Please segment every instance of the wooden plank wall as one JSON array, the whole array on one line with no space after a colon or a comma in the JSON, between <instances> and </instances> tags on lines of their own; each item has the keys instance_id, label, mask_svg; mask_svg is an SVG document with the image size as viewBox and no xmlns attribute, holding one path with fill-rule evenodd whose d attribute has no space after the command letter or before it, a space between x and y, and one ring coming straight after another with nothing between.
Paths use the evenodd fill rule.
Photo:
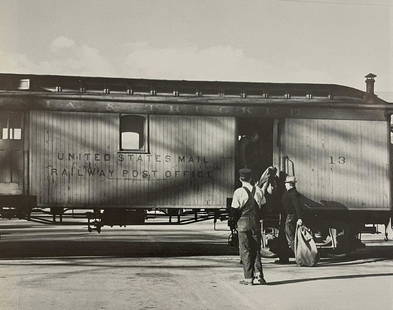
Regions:
<instances>
[{"instance_id":1,"label":"wooden plank wall","mask_svg":"<svg viewBox=\"0 0 393 310\"><path fill-rule=\"evenodd\" d=\"M360 209L385 210L391 208L389 153L389 134L388 121L323 120L286 119L282 130L281 141L282 156L288 156L295 164L295 174L298 180L297 189L309 198L318 202L322 200L337 202L344 205L350 209Z\"/></svg>"},{"instance_id":2,"label":"wooden plank wall","mask_svg":"<svg viewBox=\"0 0 393 310\"><path fill-rule=\"evenodd\" d=\"M90 207L95 205L100 206L124 206L191 207L207 208L212 207L226 207L226 198L232 196L234 177L235 119L230 117L165 116L151 115L149 121L150 153L146 154L119 152L119 115L108 113L81 113L32 111L30 117L30 192L38 197L38 204L42 206Z\"/></svg>"},{"instance_id":3,"label":"wooden plank wall","mask_svg":"<svg viewBox=\"0 0 393 310\"><path fill-rule=\"evenodd\" d=\"M9 140L0 141L0 194L17 195L22 194L24 189L23 184L23 152L22 145L21 141Z\"/></svg>"}]
</instances>

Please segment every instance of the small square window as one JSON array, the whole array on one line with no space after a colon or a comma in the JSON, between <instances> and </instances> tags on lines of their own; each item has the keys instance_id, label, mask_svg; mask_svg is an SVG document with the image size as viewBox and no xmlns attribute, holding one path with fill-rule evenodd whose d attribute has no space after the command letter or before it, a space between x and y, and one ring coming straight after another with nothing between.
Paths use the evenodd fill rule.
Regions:
<instances>
[{"instance_id":1,"label":"small square window","mask_svg":"<svg viewBox=\"0 0 393 310\"><path fill-rule=\"evenodd\" d=\"M147 132L148 124L148 120L147 116L141 115L120 115L120 151L148 152L148 137Z\"/></svg>"}]
</instances>

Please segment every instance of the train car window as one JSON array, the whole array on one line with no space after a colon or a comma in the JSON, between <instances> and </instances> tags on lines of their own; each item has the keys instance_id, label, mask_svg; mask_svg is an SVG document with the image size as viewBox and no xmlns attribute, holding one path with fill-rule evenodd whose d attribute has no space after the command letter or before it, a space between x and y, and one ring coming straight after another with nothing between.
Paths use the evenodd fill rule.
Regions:
<instances>
[{"instance_id":1,"label":"train car window","mask_svg":"<svg viewBox=\"0 0 393 310\"><path fill-rule=\"evenodd\" d=\"M9 138L15 140L21 140L22 136L22 121L21 114L15 113L10 113L9 118Z\"/></svg>"},{"instance_id":2,"label":"train car window","mask_svg":"<svg viewBox=\"0 0 393 310\"><path fill-rule=\"evenodd\" d=\"M8 138L8 128L2 128L2 135L1 139L3 140L7 140Z\"/></svg>"},{"instance_id":3,"label":"train car window","mask_svg":"<svg viewBox=\"0 0 393 310\"><path fill-rule=\"evenodd\" d=\"M5 113L1 115L0 120L0 129L1 127L0 135L0 139L3 140L21 140L22 138L22 118L21 114L17 113L13 113L11 112L9 113Z\"/></svg>"},{"instance_id":4,"label":"train car window","mask_svg":"<svg viewBox=\"0 0 393 310\"><path fill-rule=\"evenodd\" d=\"M15 140L21 140L22 137L21 134L22 133L21 128L14 128L13 131L13 136Z\"/></svg>"},{"instance_id":5,"label":"train car window","mask_svg":"<svg viewBox=\"0 0 393 310\"><path fill-rule=\"evenodd\" d=\"M147 152L147 117L140 115L120 115L120 150L124 151Z\"/></svg>"}]
</instances>

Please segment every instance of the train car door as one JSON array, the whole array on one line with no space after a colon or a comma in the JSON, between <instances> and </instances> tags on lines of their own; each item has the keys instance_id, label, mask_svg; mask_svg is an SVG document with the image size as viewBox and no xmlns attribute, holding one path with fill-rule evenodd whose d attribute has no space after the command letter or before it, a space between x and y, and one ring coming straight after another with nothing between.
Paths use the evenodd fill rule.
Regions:
<instances>
[{"instance_id":1,"label":"train car door","mask_svg":"<svg viewBox=\"0 0 393 310\"><path fill-rule=\"evenodd\" d=\"M24 187L23 176L24 172L23 143L23 113L18 112L2 111L0 115L0 195L22 195Z\"/></svg>"},{"instance_id":2,"label":"train car door","mask_svg":"<svg viewBox=\"0 0 393 310\"><path fill-rule=\"evenodd\" d=\"M257 181L266 168L273 165L273 151L274 147L273 145L274 129L275 119L259 118L237 118L237 141L236 172L237 173L238 169L246 167L253 170L253 178ZM239 176L236 174L236 180Z\"/></svg>"}]
</instances>

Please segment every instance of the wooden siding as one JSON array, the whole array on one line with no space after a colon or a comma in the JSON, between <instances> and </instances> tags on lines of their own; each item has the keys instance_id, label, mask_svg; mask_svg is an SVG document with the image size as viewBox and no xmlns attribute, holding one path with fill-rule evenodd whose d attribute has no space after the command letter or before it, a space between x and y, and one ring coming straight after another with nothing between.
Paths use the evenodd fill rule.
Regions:
<instances>
[{"instance_id":1,"label":"wooden siding","mask_svg":"<svg viewBox=\"0 0 393 310\"><path fill-rule=\"evenodd\" d=\"M328 205L343 205L349 209L358 210L384 210L391 209L391 201L389 163L389 143L388 139L389 125L387 121L357 121L286 119L284 126L281 126L281 158L287 156L293 163L296 176L298 180L297 188L305 196L317 202L322 200L329 201ZM292 175L292 164L287 160L288 171ZM284 159L282 165L286 164Z\"/></svg>"},{"instance_id":2,"label":"wooden siding","mask_svg":"<svg viewBox=\"0 0 393 310\"><path fill-rule=\"evenodd\" d=\"M30 193L38 196L38 204L42 206L86 207L98 206L173 207L226 207L226 198L232 195L234 175L235 119L228 117L210 117L149 115L149 154L119 152L119 115L114 113L85 113L32 111L30 115Z\"/></svg>"}]
</instances>

